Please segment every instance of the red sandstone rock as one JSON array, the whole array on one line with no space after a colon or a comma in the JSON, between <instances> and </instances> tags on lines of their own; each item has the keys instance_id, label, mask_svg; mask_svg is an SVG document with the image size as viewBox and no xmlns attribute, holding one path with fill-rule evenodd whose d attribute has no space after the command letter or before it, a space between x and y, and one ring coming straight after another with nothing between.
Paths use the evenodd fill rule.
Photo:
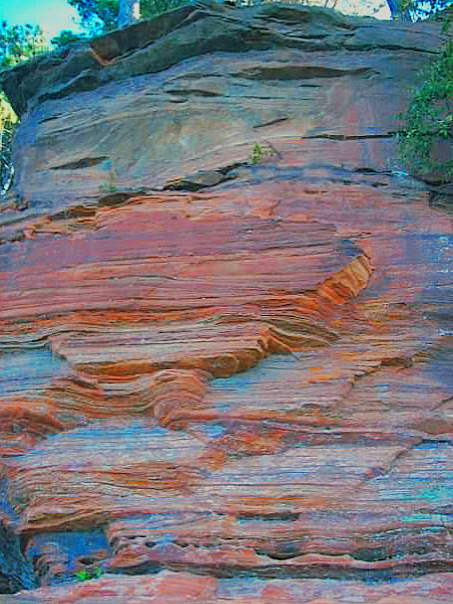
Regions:
<instances>
[{"instance_id":1,"label":"red sandstone rock","mask_svg":"<svg viewBox=\"0 0 453 604\"><path fill-rule=\"evenodd\" d=\"M134 602L214 604L348 603L397 604L452 602L451 448L452 444L451 313L450 269L453 229L450 214L429 206L429 188L400 171L396 154L393 113L404 108L406 90L420 62L437 56L438 29L431 25L379 24L300 7L265 6L244 10L194 4L72 50L41 61L32 87L26 65L14 70L5 84L23 117L16 146L16 203L8 197L1 209L2 245L0 328L5 361L0 402L2 494L23 547L48 587L17 596L43 602ZM76 585L77 571L108 574ZM69 81L65 73L77 63L87 70ZM251 155L257 143L267 155L254 164Z\"/></svg>"},{"instance_id":2,"label":"red sandstone rock","mask_svg":"<svg viewBox=\"0 0 453 604\"><path fill-rule=\"evenodd\" d=\"M368 585L354 581L330 581L327 588L325 581L317 579L270 580L261 584L255 582L252 595L246 591L243 579L234 588L232 580L226 579L220 581L207 577L165 571L153 576L129 577L114 577L110 575L104 578L68 588L56 587L41 589L6 597L5 604L47 602L51 604L62 604L67 602L96 604L106 602L110 604L144 604L148 602L155 604L173 604L189 602L195 604L280 604L285 601L291 604L353 604L360 602L375 604L442 604L451 602L452 588L450 573L433 574L422 579L406 580L388 585Z\"/></svg>"}]
</instances>

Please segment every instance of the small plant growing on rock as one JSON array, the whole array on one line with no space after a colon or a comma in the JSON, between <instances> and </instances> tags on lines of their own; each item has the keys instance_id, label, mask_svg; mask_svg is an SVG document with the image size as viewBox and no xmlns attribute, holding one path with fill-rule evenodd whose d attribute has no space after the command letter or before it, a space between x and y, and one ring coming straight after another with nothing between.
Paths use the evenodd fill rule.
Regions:
<instances>
[{"instance_id":1,"label":"small plant growing on rock","mask_svg":"<svg viewBox=\"0 0 453 604\"><path fill-rule=\"evenodd\" d=\"M99 187L99 192L102 193L113 193L117 191L117 189L115 185L111 183L107 183L109 184L101 184Z\"/></svg>"},{"instance_id":2,"label":"small plant growing on rock","mask_svg":"<svg viewBox=\"0 0 453 604\"><path fill-rule=\"evenodd\" d=\"M406 161L409 166L423 175L426 171L441 170L450 178L453 174L453 160L447 155L443 162L441 158L433 158L433 147L442 140L446 146L452 148L453 144L453 41L449 41L446 45L439 60L431 65L425 73L425 79L416 92L406 113L398 116L405 119L405 127L399 130L398 137L401 157Z\"/></svg>"},{"instance_id":3,"label":"small plant growing on rock","mask_svg":"<svg viewBox=\"0 0 453 604\"><path fill-rule=\"evenodd\" d=\"M100 566L96 566L98 567L92 568L82 569L76 572L76 576L79 581L85 581L90 580L95 578L99 578L103 575L103 571Z\"/></svg>"},{"instance_id":4,"label":"small plant growing on rock","mask_svg":"<svg viewBox=\"0 0 453 604\"><path fill-rule=\"evenodd\" d=\"M261 145L260 143L256 143L253 148L250 158L251 163L255 164L259 163L265 159L270 157L277 156L281 158L281 154L270 143L266 141L266 146Z\"/></svg>"},{"instance_id":5,"label":"small plant growing on rock","mask_svg":"<svg viewBox=\"0 0 453 604\"><path fill-rule=\"evenodd\" d=\"M254 146L251 156L251 162L255 164L255 163L259 163L261 161L263 152L262 149L261 145L257 142Z\"/></svg>"}]
</instances>

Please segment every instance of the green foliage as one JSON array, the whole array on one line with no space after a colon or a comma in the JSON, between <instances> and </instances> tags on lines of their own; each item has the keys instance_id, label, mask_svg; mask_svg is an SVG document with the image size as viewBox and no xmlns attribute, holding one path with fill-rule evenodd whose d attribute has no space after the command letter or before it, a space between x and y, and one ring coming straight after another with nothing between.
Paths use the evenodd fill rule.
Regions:
<instances>
[{"instance_id":1,"label":"green foliage","mask_svg":"<svg viewBox=\"0 0 453 604\"><path fill-rule=\"evenodd\" d=\"M28 60L40 53L48 50L41 28L38 26L34 27L28 24L22 26L16 25L10 27L4 19L0 23L0 71L6 69L10 68L21 62ZM18 118L5 96L0 90L0 131L6 122L13 124L17 122Z\"/></svg>"},{"instance_id":2,"label":"green foliage","mask_svg":"<svg viewBox=\"0 0 453 604\"><path fill-rule=\"evenodd\" d=\"M270 157L277 156L281 157L280 153L268 142L266 147L260 144L261 143L256 143L253 148L250 158L251 163L255 164L259 163L265 159Z\"/></svg>"},{"instance_id":3,"label":"green foliage","mask_svg":"<svg viewBox=\"0 0 453 604\"><path fill-rule=\"evenodd\" d=\"M101 184L99 187L99 192L103 194L105 194L117 192L117 188L115 184L111 183L107 183L105 184Z\"/></svg>"},{"instance_id":4,"label":"green foliage","mask_svg":"<svg viewBox=\"0 0 453 604\"><path fill-rule=\"evenodd\" d=\"M39 53L47 50L47 48L41 28L32 26L28 24L24 26L9 26L3 19L0 23L0 70L9 68L23 61L29 60ZM18 120L18 118L4 94L0 90L0 194L6 192L11 185L13 174L11 145Z\"/></svg>"},{"instance_id":5,"label":"green foliage","mask_svg":"<svg viewBox=\"0 0 453 604\"><path fill-rule=\"evenodd\" d=\"M261 161L263 152L260 144L256 143L254 146L251 156L251 162L255 164L255 163L259 163Z\"/></svg>"},{"instance_id":6,"label":"green foliage","mask_svg":"<svg viewBox=\"0 0 453 604\"><path fill-rule=\"evenodd\" d=\"M453 160L449 159L442 161L438 159L433 159L433 147L442 139L453 148L453 40L449 40L446 45L439 60L431 65L426 71L422 85L417 89L407 112L399 117L405 118L405 127L400 130L398 137L401 156L405 160L409 167L422 175L432 170L440 170L449 176L453 175Z\"/></svg>"},{"instance_id":7,"label":"green foliage","mask_svg":"<svg viewBox=\"0 0 453 604\"><path fill-rule=\"evenodd\" d=\"M28 24L21 26L22 25L9 26L5 20L0 21L0 69L8 68L28 59L32 58L37 54L47 50L47 48L42 30L39 26L34 27Z\"/></svg>"},{"instance_id":8,"label":"green foliage","mask_svg":"<svg viewBox=\"0 0 453 604\"><path fill-rule=\"evenodd\" d=\"M405 125L398 133L400 154L410 169L422 176L430 172L434 172L445 178L453 176L453 160L448 158L453 148L453 41L450 37L443 48L440 58L421 73L423 82L415 91L408 110L398 117L405 119ZM402 0L402 7L409 12L414 20L429 18L443 22L442 31L448 33L453 17L453 0ZM436 157L436 147L440 142L443 149L437 155L446 157Z\"/></svg>"},{"instance_id":9,"label":"green foliage","mask_svg":"<svg viewBox=\"0 0 453 604\"><path fill-rule=\"evenodd\" d=\"M9 122L13 124L18 123L18 117L7 99L3 92L0 92L0 130L2 130L5 122Z\"/></svg>"},{"instance_id":10,"label":"green foliage","mask_svg":"<svg viewBox=\"0 0 453 604\"><path fill-rule=\"evenodd\" d=\"M91 567L84 569L79 570L75 573L78 580L83 581L89 580L95 578L100 578L104 573L100 565L95 567Z\"/></svg>"},{"instance_id":11,"label":"green foliage","mask_svg":"<svg viewBox=\"0 0 453 604\"><path fill-rule=\"evenodd\" d=\"M115 28L117 24L119 5L118 0L67 0L71 6L75 7L81 19L80 24L83 29L91 36L106 32Z\"/></svg>"},{"instance_id":12,"label":"green foliage","mask_svg":"<svg viewBox=\"0 0 453 604\"><path fill-rule=\"evenodd\" d=\"M119 4L119 0L68 0L69 4L76 8L81 20L81 27L91 36L105 33L118 27ZM140 5L141 18L150 18L156 15L188 3L189 0L141 0Z\"/></svg>"},{"instance_id":13,"label":"green foliage","mask_svg":"<svg viewBox=\"0 0 453 604\"><path fill-rule=\"evenodd\" d=\"M58 48L61 48L68 45L77 43L86 40L87 36L83 34L75 34L74 32L67 30L62 30L59 35L52 38L51 40L51 44Z\"/></svg>"}]
</instances>

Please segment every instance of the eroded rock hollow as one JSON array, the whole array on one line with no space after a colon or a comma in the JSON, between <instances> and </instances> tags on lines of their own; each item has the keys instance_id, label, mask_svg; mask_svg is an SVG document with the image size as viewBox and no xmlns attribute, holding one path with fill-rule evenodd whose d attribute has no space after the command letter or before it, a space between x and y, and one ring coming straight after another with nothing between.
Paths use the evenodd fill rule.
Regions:
<instances>
[{"instance_id":1,"label":"eroded rock hollow","mask_svg":"<svg viewBox=\"0 0 453 604\"><path fill-rule=\"evenodd\" d=\"M416 82L418 68L437 57L441 40L438 27L347 17L326 9L268 4L246 9L203 1L16 67L4 77L3 86L22 119L14 147L15 183L1 203L2 240L0 338L3 370L0 379L1 483L4 540L0 568L9 602L212 603L252 604L329 603L421 604L453 602L452 444L453 418L452 220L449 212L431 205L429 187L402 170L396 147L397 113L407 108L407 86Z\"/></svg>"}]
</instances>

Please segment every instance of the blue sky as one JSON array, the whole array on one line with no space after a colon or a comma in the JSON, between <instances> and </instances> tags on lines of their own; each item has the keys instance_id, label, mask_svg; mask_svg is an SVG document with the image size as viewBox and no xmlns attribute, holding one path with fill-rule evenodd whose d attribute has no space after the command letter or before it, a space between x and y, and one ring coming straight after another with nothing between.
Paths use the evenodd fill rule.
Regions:
<instances>
[{"instance_id":1,"label":"blue sky","mask_svg":"<svg viewBox=\"0 0 453 604\"><path fill-rule=\"evenodd\" d=\"M6 19L9 25L22 25L26 23L33 25L40 25L49 39L65 29L77 32L81 31L73 19L74 17L78 22L78 18L76 9L70 6L66 0L0 0L0 19Z\"/></svg>"}]
</instances>

